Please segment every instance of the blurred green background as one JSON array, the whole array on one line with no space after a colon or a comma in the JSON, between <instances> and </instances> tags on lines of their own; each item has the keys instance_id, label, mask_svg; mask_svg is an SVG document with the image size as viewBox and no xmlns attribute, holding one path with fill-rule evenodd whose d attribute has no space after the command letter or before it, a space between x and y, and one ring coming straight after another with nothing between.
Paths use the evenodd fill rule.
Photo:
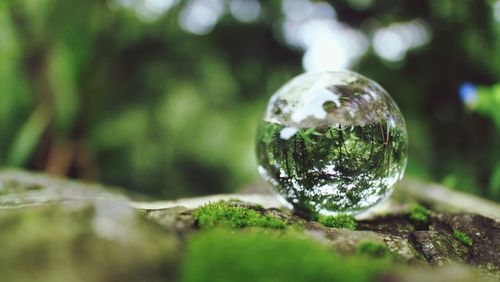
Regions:
<instances>
[{"instance_id":1,"label":"blurred green background","mask_svg":"<svg viewBox=\"0 0 500 282\"><path fill-rule=\"evenodd\" d=\"M163 198L230 192L252 184L257 180L254 140L256 125L270 95L292 77L304 71L351 69L377 81L393 96L405 115L410 136L409 161L407 175L441 183L452 188L500 201L500 40L500 1L453 0L387 1L364 0L328 1L291 0L262 1L252 0L104 0L81 1L44 0L8 0L0 2L0 166L19 167L122 186L133 191Z\"/></svg>"}]
</instances>

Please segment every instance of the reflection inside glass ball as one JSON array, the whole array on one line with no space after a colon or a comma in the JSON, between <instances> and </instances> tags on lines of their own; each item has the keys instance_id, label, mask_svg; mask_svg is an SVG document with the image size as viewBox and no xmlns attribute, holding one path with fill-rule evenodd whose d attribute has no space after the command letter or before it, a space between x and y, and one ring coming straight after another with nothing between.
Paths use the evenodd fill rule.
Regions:
<instances>
[{"instance_id":1,"label":"reflection inside glass ball","mask_svg":"<svg viewBox=\"0 0 500 282\"><path fill-rule=\"evenodd\" d=\"M257 137L257 151L260 175L272 185L274 189L288 205L302 212L330 215L339 214L354 214L362 212L376 205L390 195L396 182L402 178L406 166L408 141L404 118L395 103L386 91L373 81L353 72L324 72L320 73L307 73L297 76L277 91L271 98L258 128Z\"/></svg>"}]
</instances>

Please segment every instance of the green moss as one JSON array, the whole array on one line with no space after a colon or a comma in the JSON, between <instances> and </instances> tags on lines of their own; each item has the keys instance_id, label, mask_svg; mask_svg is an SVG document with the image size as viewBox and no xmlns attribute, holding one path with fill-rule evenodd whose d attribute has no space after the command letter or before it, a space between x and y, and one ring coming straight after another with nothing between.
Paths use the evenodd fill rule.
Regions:
<instances>
[{"instance_id":1,"label":"green moss","mask_svg":"<svg viewBox=\"0 0 500 282\"><path fill-rule=\"evenodd\" d=\"M423 223L427 223L429 219L430 211L424 207L418 204L414 204L410 209L409 214L410 219L417 222Z\"/></svg>"},{"instance_id":2,"label":"green moss","mask_svg":"<svg viewBox=\"0 0 500 282\"><path fill-rule=\"evenodd\" d=\"M318 222L328 227L337 228L342 228L354 230L356 229L357 225L356 221L354 217L350 215L346 215L328 216L319 215L318 218Z\"/></svg>"},{"instance_id":3,"label":"green moss","mask_svg":"<svg viewBox=\"0 0 500 282\"><path fill-rule=\"evenodd\" d=\"M286 223L282 220L265 213L261 213L251 208L228 204L224 202L216 202L207 204L198 208L194 212L200 227L208 227L221 226L234 228L249 227L261 227L282 229L286 227Z\"/></svg>"},{"instance_id":4,"label":"green moss","mask_svg":"<svg viewBox=\"0 0 500 282\"><path fill-rule=\"evenodd\" d=\"M473 244L473 240L466 234L460 231L456 230L454 230L453 233L453 237L459 241L463 244L469 247L471 247Z\"/></svg>"},{"instance_id":5,"label":"green moss","mask_svg":"<svg viewBox=\"0 0 500 282\"><path fill-rule=\"evenodd\" d=\"M390 251L388 249L385 245L378 242L366 241L359 243L357 250L358 248L358 253L363 254L365 254L376 257L380 257L385 256L386 253Z\"/></svg>"},{"instance_id":6,"label":"green moss","mask_svg":"<svg viewBox=\"0 0 500 282\"><path fill-rule=\"evenodd\" d=\"M181 272L182 282L200 281L294 281L374 281L395 267L401 267L386 260L379 260L362 256L352 257L341 257L316 241L301 237L298 233L290 232L280 233L267 230L246 230L246 232L215 228L210 230L205 230L188 238L186 254Z\"/></svg>"},{"instance_id":7,"label":"green moss","mask_svg":"<svg viewBox=\"0 0 500 282\"><path fill-rule=\"evenodd\" d=\"M378 258L385 258L390 259L396 261L402 261L402 259L400 255L391 251L386 245L378 242L370 241L366 241L362 242L358 245L357 250L358 254L366 255L371 257Z\"/></svg>"}]
</instances>

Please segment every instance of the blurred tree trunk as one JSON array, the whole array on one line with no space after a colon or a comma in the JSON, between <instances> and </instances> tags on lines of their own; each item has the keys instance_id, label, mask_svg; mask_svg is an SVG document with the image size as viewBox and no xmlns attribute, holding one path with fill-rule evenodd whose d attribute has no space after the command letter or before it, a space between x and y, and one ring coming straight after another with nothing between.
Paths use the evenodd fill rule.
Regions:
<instances>
[{"instance_id":1,"label":"blurred tree trunk","mask_svg":"<svg viewBox=\"0 0 500 282\"><path fill-rule=\"evenodd\" d=\"M20 143L26 142L30 145L16 151L22 157L16 157L19 161L16 165L24 165L33 169L42 170L55 175L72 175L77 177L95 179L96 174L92 164L93 160L83 141L85 133L84 117L77 115L73 124L70 124L66 131L58 132L57 125L58 114L56 89L50 72L51 56L54 52L58 36L58 29L52 21L44 21L42 27L38 26L30 19L30 15L21 2L9 3L9 13L16 33L24 54L22 60L24 72L29 82L35 103L32 115L25 127L31 128L24 131L34 131L40 134L20 134L16 141ZM65 7L55 5L54 10ZM86 95L76 94L82 98ZM28 141L22 140L28 138L33 139ZM30 127L30 121L35 125ZM59 95L67 95L66 92Z\"/></svg>"}]
</instances>

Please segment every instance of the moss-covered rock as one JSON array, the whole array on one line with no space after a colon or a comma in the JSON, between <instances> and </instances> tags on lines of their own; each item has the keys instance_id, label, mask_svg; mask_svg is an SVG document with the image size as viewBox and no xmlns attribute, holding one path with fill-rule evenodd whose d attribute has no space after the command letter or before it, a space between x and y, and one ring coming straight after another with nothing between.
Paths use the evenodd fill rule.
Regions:
<instances>
[{"instance_id":1,"label":"moss-covered rock","mask_svg":"<svg viewBox=\"0 0 500 282\"><path fill-rule=\"evenodd\" d=\"M475 214L453 213L440 213L433 221L433 228L453 238L453 231L459 231L471 239L471 243L467 248L465 244L459 242L467 251L467 261L469 264L476 265L492 269L500 270L500 223L492 219Z\"/></svg>"},{"instance_id":2,"label":"moss-covered rock","mask_svg":"<svg viewBox=\"0 0 500 282\"><path fill-rule=\"evenodd\" d=\"M459 263L480 270L482 276L494 280L499 278L500 231L498 222L480 215L442 212L431 206L432 210L400 208L382 215L355 220L351 218L320 218L319 222L298 216L286 209L270 208L269 199L256 195L249 197L254 203L241 202L243 195L210 197L211 204L198 199L189 199L189 208L182 207L182 202L175 202L166 209L163 204L139 205L113 189L22 172L0 173L0 281L175 281L181 278L185 281L224 280L273 281L304 280L366 281L377 278L398 281L418 281L418 269L424 266L445 266ZM446 274L438 269L424 269L429 273L437 272L435 281L442 281ZM465 267L459 268L467 273L460 277L477 277L477 272ZM465 233L473 243L467 244L464 238L457 238L453 231ZM357 224L356 231L345 227L353 223ZM221 203L220 199L240 198ZM137 208L140 205L160 208ZM405 273L411 276L400 276Z\"/></svg>"},{"instance_id":3,"label":"moss-covered rock","mask_svg":"<svg viewBox=\"0 0 500 282\"><path fill-rule=\"evenodd\" d=\"M417 250L424 255L424 256L431 265L442 265L454 262L466 263L467 250L452 238L436 231L415 231L410 234L409 238Z\"/></svg>"},{"instance_id":4,"label":"moss-covered rock","mask_svg":"<svg viewBox=\"0 0 500 282\"><path fill-rule=\"evenodd\" d=\"M163 230L139 217L127 206L110 202L99 202L94 205L90 204L76 209L60 206L45 206L26 209L16 209L0 212L0 268L0 276L2 281L134 281L140 280L157 281L164 281L166 277L173 277L176 266L175 254L179 246L177 239Z\"/></svg>"}]
</instances>

